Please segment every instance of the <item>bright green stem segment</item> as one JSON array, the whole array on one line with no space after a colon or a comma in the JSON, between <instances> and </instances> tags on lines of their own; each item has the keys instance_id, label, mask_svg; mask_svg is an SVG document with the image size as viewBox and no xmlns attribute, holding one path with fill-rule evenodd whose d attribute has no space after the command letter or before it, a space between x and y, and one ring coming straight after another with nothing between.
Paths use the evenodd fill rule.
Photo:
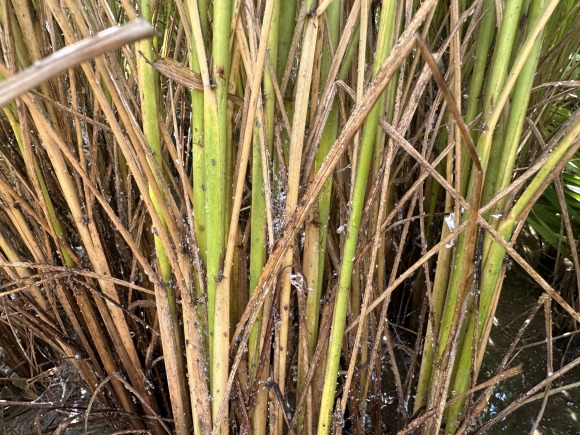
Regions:
<instances>
[{"instance_id":1,"label":"bright green stem segment","mask_svg":"<svg viewBox=\"0 0 580 435\"><path fill-rule=\"evenodd\" d=\"M477 46L474 65L473 66L466 111L465 122L468 126L475 119L480 109L480 99L484 83L489 50L495 29L496 17L494 0L485 0L483 7L484 15L482 19L477 39ZM469 177L472 162L465 143L462 149L462 165L461 172L462 176L461 185L461 191L465 194ZM472 137L474 141L477 139L476 129L473 129Z\"/></svg>"},{"instance_id":2,"label":"bright green stem segment","mask_svg":"<svg viewBox=\"0 0 580 435\"><path fill-rule=\"evenodd\" d=\"M139 48L143 55L138 57L138 73L140 84L139 88L144 136L150 148L157 166L162 169L161 138L158 122L160 111L158 103L158 91L159 87L157 75L152 67L147 63L147 59L155 59L152 39L147 39L139 42ZM169 283L172 279L172 270L166 252L167 247L164 246L159 237L155 234L154 238L158 265L164 283ZM164 227L166 226L164 217L159 206L159 201L164 198L156 198L151 187L149 193L157 213ZM151 12L148 1L141 1L141 14L144 19L151 21ZM166 284L171 313L175 316L175 296L172 287Z\"/></svg>"},{"instance_id":3,"label":"bright green stem segment","mask_svg":"<svg viewBox=\"0 0 580 435\"><path fill-rule=\"evenodd\" d=\"M382 114L385 97L384 92L369 114L365 124L353 192L352 203L344 249L334 311L328 351L327 362L318 427L318 434L329 434L336 389L336 385L346 319L346 315L352 276L353 264L358 238L358 234L373 152L379 116ZM377 48L373 70L375 75L384 59L388 56L392 44L396 11L396 0L385 0L382 5Z\"/></svg>"},{"instance_id":4,"label":"bright green stem segment","mask_svg":"<svg viewBox=\"0 0 580 435\"><path fill-rule=\"evenodd\" d=\"M159 121L162 111L159 99L159 92L160 86L158 74L148 62L148 59L155 59L156 53L154 46L156 40L146 39L139 42L139 52L143 54L137 57L137 67L139 83L139 93L141 105L142 125L145 140L151 151L154 161L148 161L151 167L157 166L163 178L163 168L162 143ZM166 331L171 329L166 326L162 327L162 340L174 340L174 346L169 346L165 341L164 350L170 354L172 349L181 349L181 340L180 327L176 309L176 296L172 283L174 274L166 251L172 248L165 246L160 237L155 232L154 240L157 263L167 297L168 307L168 314L159 309L159 322L165 324L173 324L174 336L168 336ZM184 383L181 383L179 388L184 390L171 390L173 412L180 414L176 421L176 432L182 433L190 423L190 417L184 409L188 409L185 397ZM160 204L165 202L165 198L154 195L153 184L149 183L149 194L164 231L168 229ZM150 22L153 18L149 0L141 0L140 5L140 11L142 18ZM178 354L166 360L177 364L179 372L183 372L183 366L184 360ZM152 182L159 184L164 183L164 179L156 179ZM168 376L172 371L168 369Z\"/></svg>"},{"instance_id":5,"label":"bright green stem segment","mask_svg":"<svg viewBox=\"0 0 580 435\"><path fill-rule=\"evenodd\" d=\"M202 90L191 90L192 114L191 124L192 146L192 175L194 223L199 252L199 257L204 267L207 259L206 220L205 202L206 200L205 189L204 129L204 95ZM188 0L188 14L193 12L194 8L189 2L196 1L198 8L202 35L204 40L208 39L208 27L207 4L206 0ZM200 63L193 41L189 52L190 68L196 74L201 75ZM207 319L203 304L198 304L197 311L201 331L208 331ZM205 296L201 291L200 278L203 274L197 273L194 282L197 299L201 299ZM196 414L196 408L194 405L193 409L194 417L194 433L200 433L200 419L204 417L209 420L209 416L202 416ZM194 21L190 16L189 23ZM208 352L208 346L204 351ZM207 346L207 341L203 342Z\"/></svg>"},{"instance_id":6,"label":"bright green stem segment","mask_svg":"<svg viewBox=\"0 0 580 435\"><path fill-rule=\"evenodd\" d=\"M228 81L230 66L229 40L232 2L228 0L215 0L213 4L213 17L212 66L211 77L215 86L214 90L208 89L204 91L205 172L206 200L205 204L207 228L207 277L209 336L211 379L212 407L213 419L217 418L219 405L222 401L228 374L229 322L229 289L219 285L223 278L222 273L225 250L225 217L226 203L231 201L226 195L226 174L231 173L226 169L228 112L227 107ZM221 432L227 431L227 425L222 423Z\"/></svg>"},{"instance_id":7,"label":"bright green stem segment","mask_svg":"<svg viewBox=\"0 0 580 435\"><path fill-rule=\"evenodd\" d=\"M295 26L295 20L289 17L295 17L296 13L296 9L298 2L294 0L281 1L280 8L280 16L285 18L280 21L279 26L278 49L277 70L277 79L279 84L281 84L288 61L289 53Z\"/></svg>"},{"instance_id":8,"label":"bright green stem segment","mask_svg":"<svg viewBox=\"0 0 580 435\"><path fill-rule=\"evenodd\" d=\"M192 142L192 152L193 156L192 163L193 192L193 206L195 214L195 227L200 257L204 266L207 258L205 195L205 171L204 148L204 100L203 91L196 90L192 90L192 118L191 122ZM203 0L198 0L200 19L204 40L207 40L207 3ZM199 60L195 48L195 44L192 44L190 52L190 67L193 72L197 74L201 74ZM199 292L199 285L197 296L199 298L203 296ZM200 319L206 317L202 315Z\"/></svg>"},{"instance_id":9,"label":"bright green stem segment","mask_svg":"<svg viewBox=\"0 0 580 435\"><path fill-rule=\"evenodd\" d=\"M139 42L139 51L144 54L138 57L137 67L140 84L139 89L144 137L152 152L154 161L149 164L158 166L162 171L163 165L161 144L162 144L159 126L159 118L161 111L159 104L159 78L155 70L147 63L147 59L155 59L155 52L152 39L148 39ZM167 290L171 313L175 316L175 294L169 283L173 276L171 268L166 252L168 248L164 246L159 237L155 234L154 239L158 266ZM165 200L161 198L156 198L150 186L149 193L157 213L164 228L166 228L165 219L158 203ZM149 1L142 1L140 5L142 18L151 22L152 14ZM156 180L158 184L163 180Z\"/></svg>"}]
</instances>

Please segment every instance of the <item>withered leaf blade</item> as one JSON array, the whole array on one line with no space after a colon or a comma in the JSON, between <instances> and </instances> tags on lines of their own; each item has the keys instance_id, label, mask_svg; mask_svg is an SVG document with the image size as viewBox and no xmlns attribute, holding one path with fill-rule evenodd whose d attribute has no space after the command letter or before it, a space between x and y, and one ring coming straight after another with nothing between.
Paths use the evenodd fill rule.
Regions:
<instances>
[{"instance_id":1,"label":"withered leaf blade","mask_svg":"<svg viewBox=\"0 0 580 435\"><path fill-rule=\"evenodd\" d=\"M152 64L160 73L169 79L191 90L194 89L200 91L204 91L203 83L200 75L192 71L188 68L174 60L170 58L165 57L155 60ZM232 94L228 94L228 99L237 105L243 105L244 101L242 98Z\"/></svg>"},{"instance_id":2,"label":"withered leaf blade","mask_svg":"<svg viewBox=\"0 0 580 435\"><path fill-rule=\"evenodd\" d=\"M160 58L152 63L157 70L166 77L175 82L186 87L191 90L192 89L203 91L203 84L200 75L195 73L188 68L170 58L164 57L166 58Z\"/></svg>"},{"instance_id":3,"label":"withered leaf blade","mask_svg":"<svg viewBox=\"0 0 580 435\"><path fill-rule=\"evenodd\" d=\"M100 32L93 36L64 47L43 59L38 60L24 70L12 76L4 65L0 63L0 73L7 78L0 81L0 109L29 90L56 76L61 72L102 55L107 52L117 49L125 45L154 35L155 31L151 24L141 19L137 19L123 26L114 26Z\"/></svg>"}]
</instances>

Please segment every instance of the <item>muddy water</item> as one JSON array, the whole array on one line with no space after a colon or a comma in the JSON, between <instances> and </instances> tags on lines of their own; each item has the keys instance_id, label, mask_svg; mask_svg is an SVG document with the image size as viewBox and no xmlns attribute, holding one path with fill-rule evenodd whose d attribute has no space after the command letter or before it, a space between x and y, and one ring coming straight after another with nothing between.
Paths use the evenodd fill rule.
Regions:
<instances>
[{"instance_id":1,"label":"muddy water","mask_svg":"<svg viewBox=\"0 0 580 435\"><path fill-rule=\"evenodd\" d=\"M490 339L480 375L480 380L486 379L494 374L500 361L528 316L529 311L541 295L543 291L513 271L505 280L496 317L496 323L490 335ZM543 309L540 309L531 322L521 341L518 345L520 349L510 366L523 365L523 373L502 383L495 389L486 412L481 417L481 422L486 422L515 400L547 377L547 347L545 341L546 334ZM550 396L536 433L549 435L580 434L580 388L571 388L564 392ZM530 433L541 409L542 399L526 404L490 428L486 433L491 434L525 434ZM556 371L580 356L580 333L554 340L553 355L553 371ZM554 381L551 388L557 388L580 381L580 367L577 366L561 378Z\"/></svg>"},{"instance_id":2,"label":"muddy water","mask_svg":"<svg viewBox=\"0 0 580 435\"><path fill-rule=\"evenodd\" d=\"M547 353L545 339L544 308L540 308L516 347L517 351L508 367L523 366L523 373L497 385L487 407L469 433L475 433L484 425L500 412L547 377ZM522 274L513 270L505 280L496 317L495 325L492 329L489 342L479 378L479 384L495 375L497 368L528 316L529 312L543 293L539 287L524 278ZM580 434L580 388L570 388L564 392L550 396L546 407L535 434L548 435L557 435ZM397 434L399 421L397 393L391 367L385 358L382 381L383 385L380 430L375 427L369 415L367 433ZM506 434L511 435L530 434L542 405L541 399L526 404L496 423L484 433L489 434ZM553 341L553 372L580 357L580 334L572 334ZM553 381L552 389L580 382L580 366L577 366L564 376ZM398 368L407 367L409 362L407 357L397 352ZM406 345L411 347L415 342L399 336ZM408 407L412 408L412 399Z\"/></svg>"}]
</instances>

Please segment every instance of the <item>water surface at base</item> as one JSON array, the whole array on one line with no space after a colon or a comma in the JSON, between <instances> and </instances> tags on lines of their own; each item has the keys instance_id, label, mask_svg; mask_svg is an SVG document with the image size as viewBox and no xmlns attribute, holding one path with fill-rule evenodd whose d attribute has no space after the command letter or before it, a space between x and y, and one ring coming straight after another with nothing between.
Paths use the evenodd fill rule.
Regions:
<instances>
[{"instance_id":1,"label":"water surface at base","mask_svg":"<svg viewBox=\"0 0 580 435\"><path fill-rule=\"evenodd\" d=\"M480 381L488 378L494 374L505 353L528 316L529 311L542 294L542 290L537 286L522 278L515 273L511 273L505 280L496 315L496 322L491 332L490 339L480 375ZM523 373L498 385L481 420L485 422L494 416L547 377L547 347L545 342L546 334L543 307L531 321L521 341L517 346L519 350L510 367L523 364ZM580 389L571 388L564 392L550 396L536 433L558 435L580 433ZM486 433L491 434L509 433L514 434L525 434L530 432L538 416L542 403L541 399L524 405L490 428ZM580 335L573 335L553 341L553 372L557 371L580 356ZM580 381L580 365L553 382L552 389L557 388Z\"/></svg>"}]
</instances>

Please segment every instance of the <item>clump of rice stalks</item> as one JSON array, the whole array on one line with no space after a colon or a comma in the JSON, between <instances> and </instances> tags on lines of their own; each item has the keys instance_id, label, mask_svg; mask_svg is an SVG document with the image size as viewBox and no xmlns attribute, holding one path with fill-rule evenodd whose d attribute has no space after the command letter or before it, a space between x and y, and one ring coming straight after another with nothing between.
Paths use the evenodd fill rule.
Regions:
<instances>
[{"instance_id":1,"label":"clump of rice stalks","mask_svg":"<svg viewBox=\"0 0 580 435\"><path fill-rule=\"evenodd\" d=\"M91 400L79 419L97 417L107 410L123 429L156 433L311 433L421 430L426 433L462 431L476 419L496 383L521 371L503 362L496 376L478 385L478 374L504 276L506 255L522 266L571 320L580 321L580 315L512 248L533 205L552 182L559 193L558 176L579 149L580 120L577 104L568 103L565 119L555 119L554 95L537 91L559 82L577 90L577 5L540 0L502 3L490 0L410 3L392 1L230 1L103 2L45 1L42 7L17 0L8 0L0 8L0 75L18 90L4 97L0 124L0 271L2 278L0 341L8 366L19 379L33 379L66 358ZM157 32L151 37L142 34L77 59L79 41L91 45L98 32L139 18L151 23ZM57 61L38 82L25 82L52 54ZM569 215L560 221L575 252ZM578 258L570 254L577 275Z\"/></svg>"}]
</instances>

